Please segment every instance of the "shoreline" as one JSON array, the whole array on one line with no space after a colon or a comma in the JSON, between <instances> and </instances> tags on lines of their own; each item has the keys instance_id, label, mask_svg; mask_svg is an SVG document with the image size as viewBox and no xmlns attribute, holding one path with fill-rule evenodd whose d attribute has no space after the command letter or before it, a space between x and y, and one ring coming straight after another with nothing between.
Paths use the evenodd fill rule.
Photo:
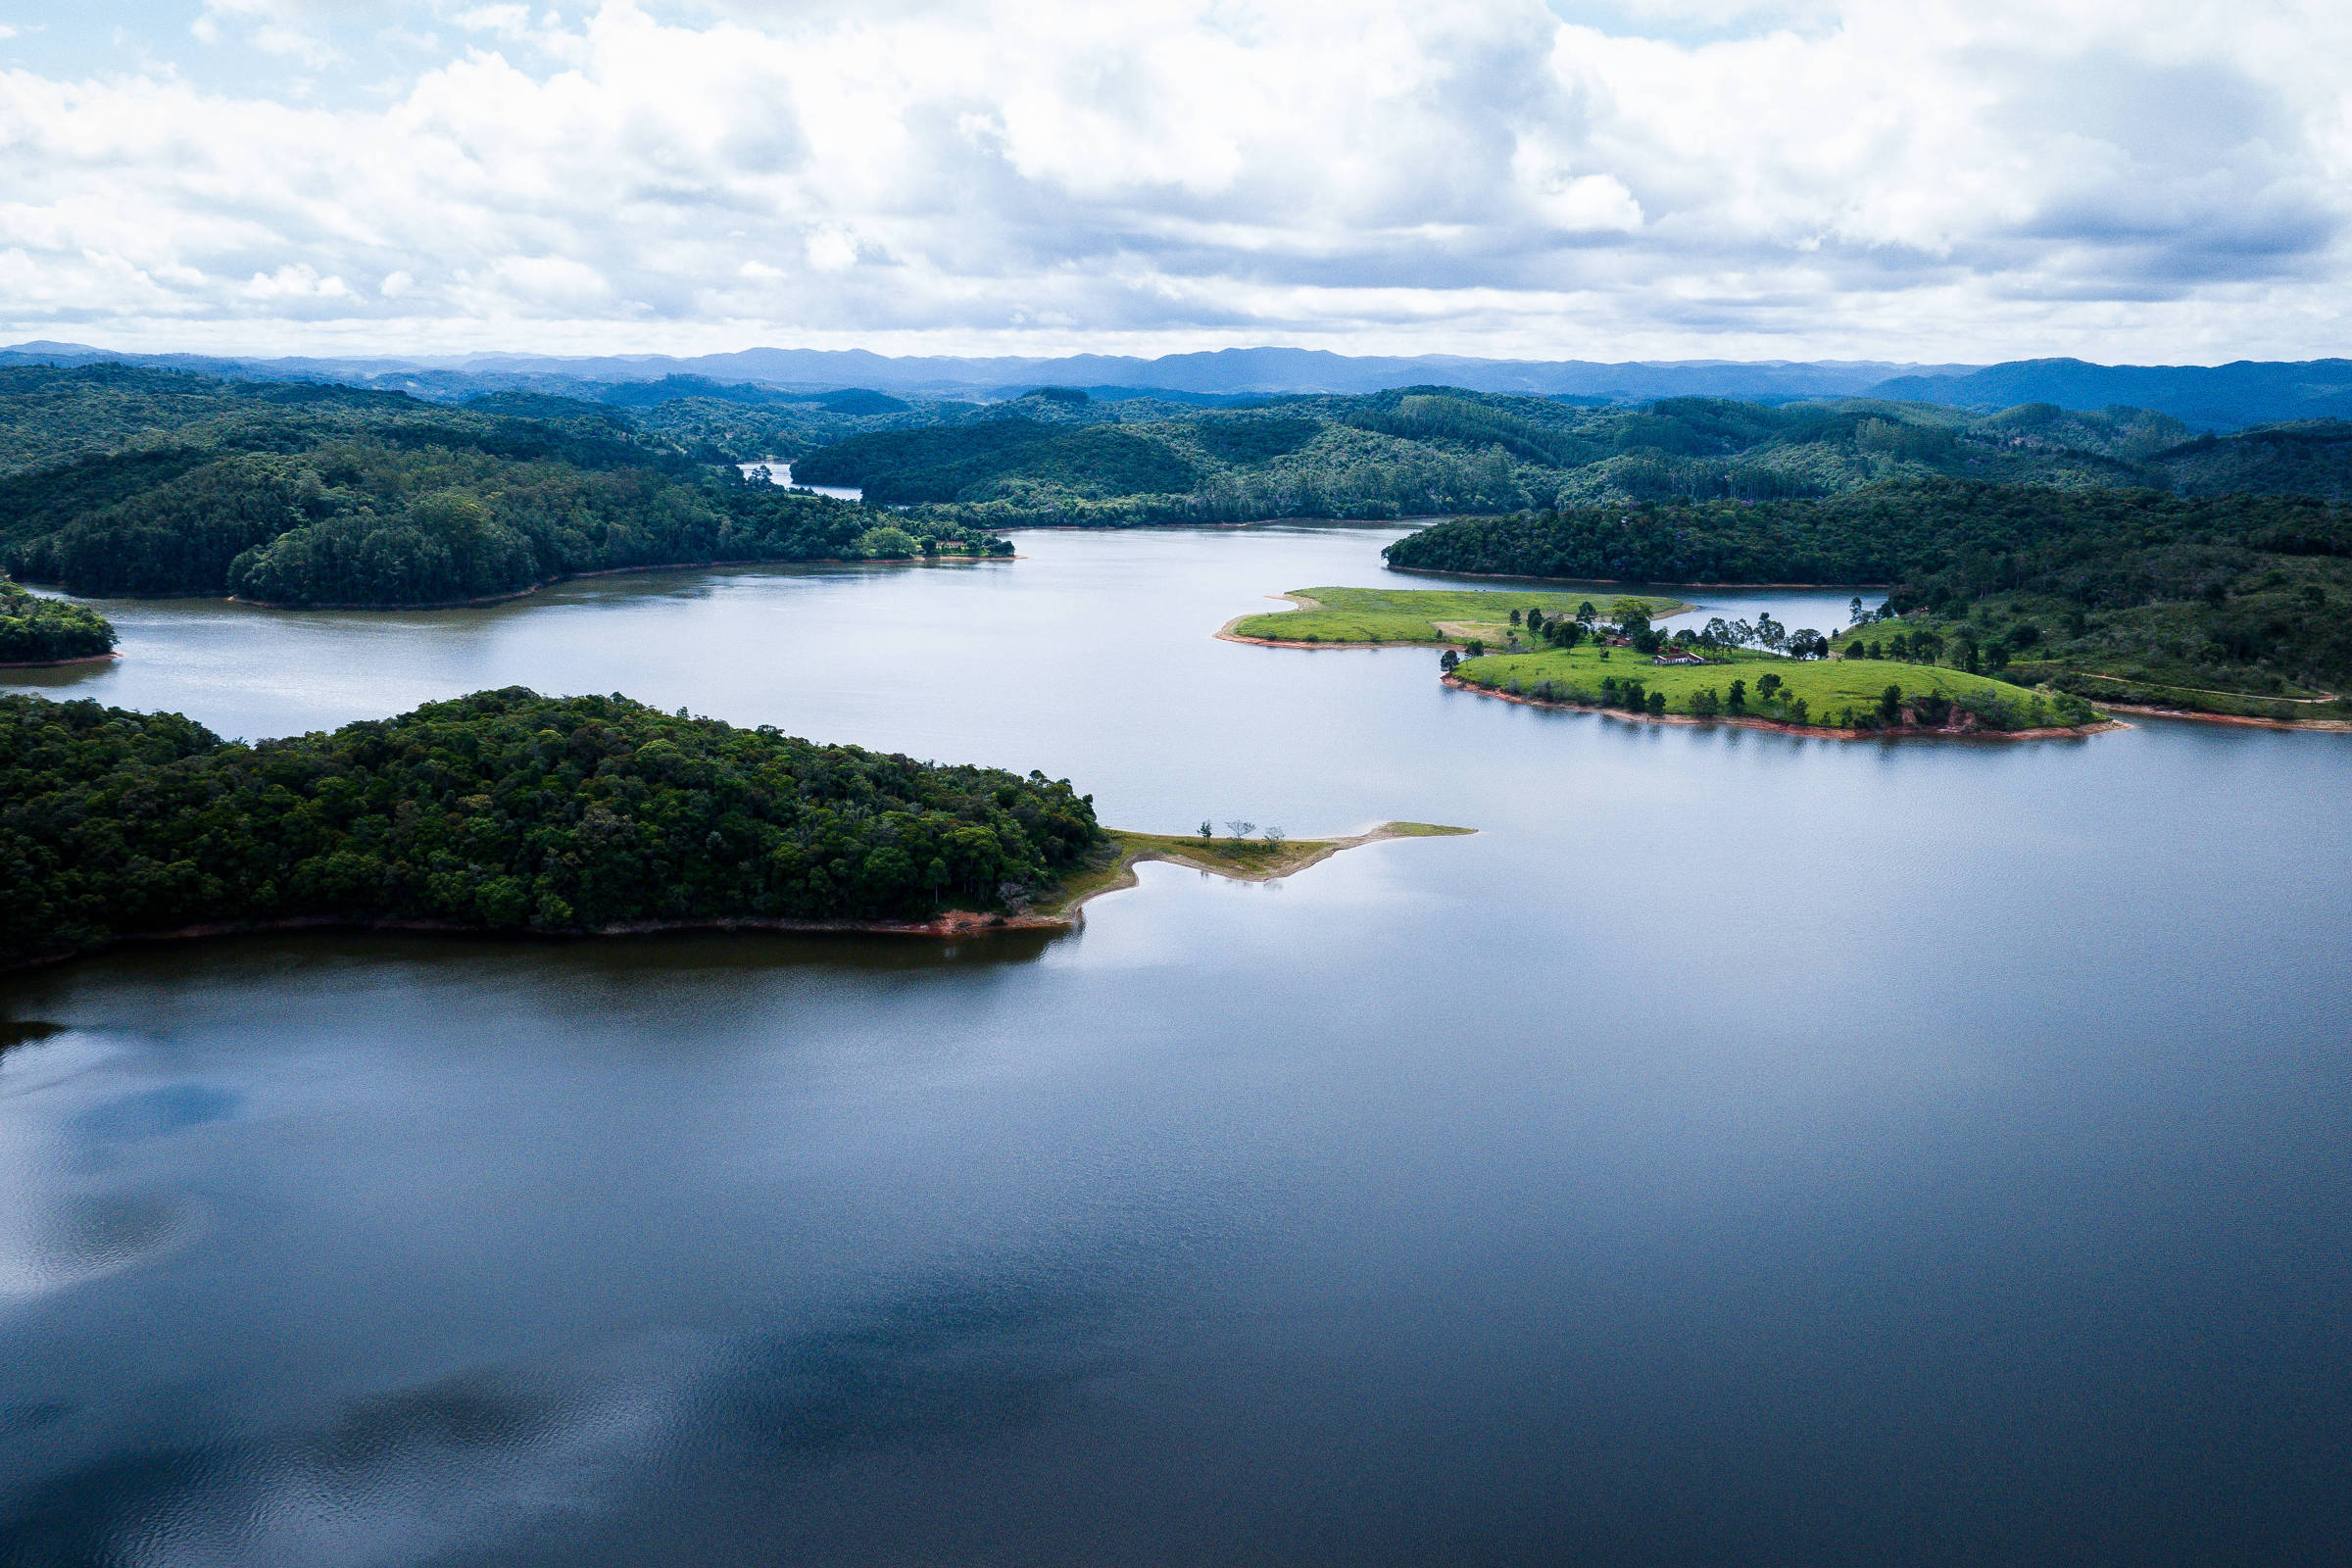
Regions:
<instances>
[{"instance_id":1,"label":"shoreline","mask_svg":"<svg viewBox=\"0 0 2352 1568\"><path fill-rule=\"evenodd\" d=\"M386 612L478 608L514 602L565 582L589 578L656 571L839 564L909 566L957 565L1021 559L1017 556L978 556L962 553L951 556L901 558L816 558L760 559L650 564L564 573L507 593L463 600L392 605L327 602L302 604L250 600L234 594L226 596L223 602L278 611L294 612L315 611ZM206 594L183 597L210 598Z\"/></svg>"},{"instance_id":2,"label":"shoreline","mask_svg":"<svg viewBox=\"0 0 2352 1568\"><path fill-rule=\"evenodd\" d=\"M1268 612L1240 613L1226 621L1213 636L1217 640L1251 646L1307 650L1375 650L1394 647L1418 648L1461 648L1465 645L1457 641L1311 641L1253 637L1235 633L1233 628L1243 621ZM1320 601L1299 594L1284 593L1261 596L1270 600L1287 601L1302 612L1325 608Z\"/></svg>"},{"instance_id":3,"label":"shoreline","mask_svg":"<svg viewBox=\"0 0 2352 1568\"><path fill-rule=\"evenodd\" d=\"M0 963L0 974L69 962L125 947L285 932L403 932L543 942L567 942L692 932L764 932L777 934L892 936L948 940L1013 932L1071 932L1083 925L1083 906L1100 896L1139 885L1133 866L1144 860L1166 861L1237 881L1265 882L1295 875L1348 849L1394 839L1467 834L1475 830L1388 821L1357 835L1288 842L1288 855L1263 867L1239 867L1186 855L1173 836L1111 832L1116 850L1104 863L1077 871L1056 891L1060 900L1041 908L1004 911L947 910L926 920L861 919L805 919L771 916L724 916L700 919L632 921L560 930L485 926L438 919L303 915L270 920L212 922L162 930L121 934L97 946Z\"/></svg>"},{"instance_id":4,"label":"shoreline","mask_svg":"<svg viewBox=\"0 0 2352 1568\"><path fill-rule=\"evenodd\" d=\"M118 651L111 651L106 653L55 660L13 662L0 662L0 669L22 669L65 667L81 664L100 663L121 659L122 655Z\"/></svg>"},{"instance_id":5,"label":"shoreline","mask_svg":"<svg viewBox=\"0 0 2352 1568\"><path fill-rule=\"evenodd\" d=\"M2135 704L2104 703L2100 707L2105 710L2127 712L2147 716L2292 731L2324 733L2352 733L2352 719L2282 719L2250 715L2228 714Z\"/></svg>"},{"instance_id":6,"label":"shoreline","mask_svg":"<svg viewBox=\"0 0 2352 1568\"><path fill-rule=\"evenodd\" d=\"M2081 727L2051 726L2007 731L1978 728L1849 730L1818 725L1803 725L1752 715L1704 717L1678 713L1653 714L1508 693L1467 682L1449 674L1441 677L1443 685L1479 696L1549 710L1588 712L1620 720L1672 725L1743 727L1806 737L1845 741L1908 739L2023 741L2039 739L2085 738L2094 734L2132 728L2130 724L2112 718Z\"/></svg>"},{"instance_id":7,"label":"shoreline","mask_svg":"<svg viewBox=\"0 0 2352 1568\"><path fill-rule=\"evenodd\" d=\"M1286 841L1283 854L1264 866L1240 866L1187 850L1195 841L1213 846L1229 840L1196 841L1175 835L1117 834L1123 845L1114 859L1097 872L1098 882L1080 885L1063 903L1055 906L1041 918L1065 919L1071 926L1081 922L1083 905L1103 894L1138 886L1133 866L1146 860L1169 863L1242 882L1269 882L1299 873L1345 851L1369 844L1408 838L1465 836L1478 830L1389 820L1358 834L1330 838Z\"/></svg>"}]
</instances>

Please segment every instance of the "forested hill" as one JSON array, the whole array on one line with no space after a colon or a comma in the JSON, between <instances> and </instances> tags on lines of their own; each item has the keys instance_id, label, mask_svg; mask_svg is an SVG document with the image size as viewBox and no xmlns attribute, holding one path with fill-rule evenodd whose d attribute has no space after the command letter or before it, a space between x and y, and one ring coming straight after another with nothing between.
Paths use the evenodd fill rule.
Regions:
<instances>
[{"instance_id":1,"label":"forested hill","mask_svg":"<svg viewBox=\"0 0 2352 1568\"><path fill-rule=\"evenodd\" d=\"M950 906L986 910L1054 885L1084 861L1101 838L1090 801L1063 783L981 767L947 766L663 713L618 697L553 699L514 688L427 706L396 718L259 745L226 744L187 718L11 695L0 702L0 964L64 954L142 933L296 920L425 921L490 929L575 932L647 922L701 923L743 919L920 920Z\"/></svg>"},{"instance_id":2,"label":"forested hill","mask_svg":"<svg viewBox=\"0 0 2352 1568\"><path fill-rule=\"evenodd\" d=\"M2287 496L2176 496L2147 491L2065 490L1939 480L1876 486L1841 498L1590 508L1445 522L1399 540L1386 551L1391 565L1418 570L1628 581L1890 583L1893 610L1980 621L1975 641L2047 665L2046 674L2095 674L2118 684L2081 690L2121 699L2126 684L2181 688L2183 706L2201 706L2195 691L2318 698L2352 687L2352 504ZM2010 640L2013 620L2033 629Z\"/></svg>"},{"instance_id":3,"label":"forested hill","mask_svg":"<svg viewBox=\"0 0 2352 1568\"><path fill-rule=\"evenodd\" d=\"M2341 495L2352 493L2352 423L2331 420L2202 439L2171 417L2129 408L2079 414L2040 404L1982 416L1937 407L1854 400L1771 406L1707 399L1671 399L1634 410L1428 387L1358 397L1288 397L1253 408L1197 410L1139 400L1105 402L1058 388L984 408L938 408L929 423L856 434L798 461L795 475L809 482L862 487L870 500L913 507L915 514L998 528L1030 522L1116 524L1244 520L1282 516L1393 516L1684 499L1760 500L1839 495L1890 480L1946 477L2085 489L2144 487L2194 494L2233 491Z\"/></svg>"},{"instance_id":4,"label":"forested hill","mask_svg":"<svg viewBox=\"0 0 2352 1568\"><path fill-rule=\"evenodd\" d=\"M183 374L104 366L67 371L24 368L0 372L0 570L92 595L235 594L265 603L388 606L457 602L511 594L574 572L661 564L1005 552L1010 548L949 518L906 518L745 480L730 463L710 462L714 436L645 427L620 412L562 399L509 393L464 409L330 385L220 383Z\"/></svg>"},{"instance_id":5,"label":"forested hill","mask_svg":"<svg viewBox=\"0 0 2352 1568\"><path fill-rule=\"evenodd\" d=\"M0 664L47 662L94 658L111 652L118 640L112 624L92 610L59 600L31 594L0 574Z\"/></svg>"}]
</instances>

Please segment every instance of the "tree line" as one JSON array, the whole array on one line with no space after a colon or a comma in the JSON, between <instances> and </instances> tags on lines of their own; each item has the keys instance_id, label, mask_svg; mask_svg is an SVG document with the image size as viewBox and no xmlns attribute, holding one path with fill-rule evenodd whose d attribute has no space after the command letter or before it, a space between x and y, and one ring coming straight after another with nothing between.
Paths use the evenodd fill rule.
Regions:
<instances>
[{"instance_id":1,"label":"tree line","mask_svg":"<svg viewBox=\"0 0 2352 1568\"><path fill-rule=\"evenodd\" d=\"M188 718L23 696L0 697L0 963L68 953L142 932L300 919L432 921L494 929L576 932L634 922L703 922L743 918L922 919L950 906L994 910L1053 886L1086 860L1102 837L1090 801L1064 782L973 766L948 766L662 712L620 697L553 699L509 687L318 734L248 745L223 742Z\"/></svg>"},{"instance_id":2,"label":"tree line","mask_svg":"<svg viewBox=\"0 0 2352 1568\"><path fill-rule=\"evenodd\" d=\"M270 604L389 606L457 602L512 594L571 573L661 564L1010 553L1009 543L947 518L919 518L761 484L640 438L617 415L556 399L549 418L436 408L393 395L300 387L275 398L225 399L191 391L152 412L180 421L151 443L73 457L0 477L0 570L95 596L230 594ZM50 405L27 394L0 408L24 428L81 409L72 399ZM190 401L200 411L223 409L212 419L186 417Z\"/></svg>"},{"instance_id":3,"label":"tree line","mask_svg":"<svg viewBox=\"0 0 2352 1568\"><path fill-rule=\"evenodd\" d=\"M54 662L97 657L112 652L118 639L109 620L88 608L30 593L0 573L0 664Z\"/></svg>"}]
</instances>

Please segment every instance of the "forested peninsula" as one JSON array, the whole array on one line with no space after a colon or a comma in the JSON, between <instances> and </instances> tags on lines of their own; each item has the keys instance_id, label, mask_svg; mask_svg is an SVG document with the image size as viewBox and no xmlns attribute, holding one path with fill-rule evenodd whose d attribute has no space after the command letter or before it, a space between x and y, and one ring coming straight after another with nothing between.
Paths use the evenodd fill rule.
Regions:
<instances>
[{"instance_id":1,"label":"forested peninsula","mask_svg":"<svg viewBox=\"0 0 2352 1568\"><path fill-rule=\"evenodd\" d=\"M0 573L0 665L63 662L103 658L111 653L118 639L108 619L88 608L30 593Z\"/></svg>"},{"instance_id":2,"label":"forested peninsula","mask_svg":"<svg viewBox=\"0 0 2352 1568\"><path fill-rule=\"evenodd\" d=\"M0 965L64 956L126 937L294 924L416 925L557 933L741 923L920 924L951 910L1014 911L1107 858L1090 799L1041 775L931 763L660 711L620 697L552 699L513 687L423 707L398 717L252 745L224 742L184 716L0 695Z\"/></svg>"},{"instance_id":3,"label":"forested peninsula","mask_svg":"<svg viewBox=\"0 0 2352 1568\"><path fill-rule=\"evenodd\" d=\"M2292 722L2352 717L2342 696L2352 677L2352 504L2299 496L2077 490L1941 479L1882 485L1838 498L1576 509L1445 522L1398 541L1386 552L1392 567L1415 570L1649 582L1873 582L1890 584L1884 614L1898 625L1861 624L1838 646L1933 648L1948 667L2050 688L2091 700Z\"/></svg>"},{"instance_id":4,"label":"forested peninsula","mask_svg":"<svg viewBox=\"0 0 2352 1568\"><path fill-rule=\"evenodd\" d=\"M1009 554L1010 544L948 518L907 516L758 482L610 409L559 398L503 396L453 409L398 394L304 384L225 385L178 374L103 366L68 371L22 368L0 371L0 569L91 596L229 594L270 605L387 607L458 603L508 596L574 573L706 563L965 557Z\"/></svg>"}]
</instances>

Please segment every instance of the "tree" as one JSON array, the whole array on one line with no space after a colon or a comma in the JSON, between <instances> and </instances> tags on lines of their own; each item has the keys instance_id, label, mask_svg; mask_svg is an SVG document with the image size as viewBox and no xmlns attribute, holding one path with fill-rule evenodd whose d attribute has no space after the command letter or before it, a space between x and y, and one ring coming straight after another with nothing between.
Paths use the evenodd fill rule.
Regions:
<instances>
[{"instance_id":1,"label":"tree","mask_svg":"<svg viewBox=\"0 0 2352 1568\"><path fill-rule=\"evenodd\" d=\"M1646 711L1653 716L1662 716L1666 709L1666 699L1662 693L1651 692L1646 699Z\"/></svg>"},{"instance_id":2,"label":"tree","mask_svg":"<svg viewBox=\"0 0 2352 1568\"><path fill-rule=\"evenodd\" d=\"M1485 652L1485 645L1482 639L1473 637L1468 640L1466 645L1470 658L1481 658Z\"/></svg>"},{"instance_id":3,"label":"tree","mask_svg":"<svg viewBox=\"0 0 2352 1568\"><path fill-rule=\"evenodd\" d=\"M1743 711L1745 707L1746 687L1743 679L1735 679L1731 684L1725 702L1726 710L1736 712Z\"/></svg>"},{"instance_id":4,"label":"tree","mask_svg":"<svg viewBox=\"0 0 2352 1568\"><path fill-rule=\"evenodd\" d=\"M1508 624L1515 629L1522 624L1522 613L1516 607L1508 612Z\"/></svg>"},{"instance_id":5,"label":"tree","mask_svg":"<svg viewBox=\"0 0 2352 1568\"><path fill-rule=\"evenodd\" d=\"M1755 690L1759 698L1768 701L1772 698L1773 693L1784 684L1781 676L1776 671L1766 671L1757 678Z\"/></svg>"},{"instance_id":6,"label":"tree","mask_svg":"<svg viewBox=\"0 0 2352 1568\"><path fill-rule=\"evenodd\" d=\"M1849 625L1859 625L1863 623L1864 613L1864 606L1860 595L1854 595L1849 602Z\"/></svg>"},{"instance_id":7,"label":"tree","mask_svg":"<svg viewBox=\"0 0 2352 1568\"><path fill-rule=\"evenodd\" d=\"M1213 823L1208 819L1203 819L1200 823L1199 829L1199 836L1204 840L1211 839L1213 835Z\"/></svg>"},{"instance_id":8,"label":"tree","mask_svg":"<svg viewBox=\"0 0 2352 1568\"><path fill-rule=\"evenodd\" d=\"M1541 633L1546 625L1540 607L1531 607L1526 611L1525 623L1531 631Z\"/></svg>"},{"instance_id":9,"label":"tree","mask_svg":"<svg viewBox=\"0 0 2352 1568\"><path fill-rule=\"evenodd\" d=\"M1575 617L1589 632L1597 618L1597 611L1591 601L1580 602Z\"/></svg>"},{"instance_id":10,"label":"tree","mask_svg":"<svg viewBox=\"0 0 2352 1568\"><path fill-rule=\"evenodd\" d=\"M1278 826L1269 826L1263 830L1262 836L1265 843L1272 848L1279 849L1287 840L1288 835L1285 830Z\"/></svg>"},{"instance_id":11,"label":"tree","mask_svg":"<svg viewBox=\"0 0 2352 1568\"><path fill-rule=\"evenodd\" d=\"M1237 819L1229 819L1226 824L1230 838L1237 843L1247 840L1255 829L1255 824L1250 821Z\"/></svg>"},{"instance_id":12,"label":"tree","mask_svg":"<svg viewBox=\"0 0 2352 1568\"><path fill-rule=\"evenodd\" d=\"M1897 722L1900 718L1902 695L1899 685L1889 684L1885 688L1879 703L1879 712L1882 719L1888 724Z\"/></svg>"},{"instance_id":13,"label":"tree","mask_svg":"<svg viewBox=\"0 0 2352 1568\"><path fill-rule=\"evenodd\" d=\"M1440 662L1442 671L1446 674L1451 674L1460 662L1460 656L1452 649L1448 648L1442 653Z\"/></svg>"}]
</instances>

